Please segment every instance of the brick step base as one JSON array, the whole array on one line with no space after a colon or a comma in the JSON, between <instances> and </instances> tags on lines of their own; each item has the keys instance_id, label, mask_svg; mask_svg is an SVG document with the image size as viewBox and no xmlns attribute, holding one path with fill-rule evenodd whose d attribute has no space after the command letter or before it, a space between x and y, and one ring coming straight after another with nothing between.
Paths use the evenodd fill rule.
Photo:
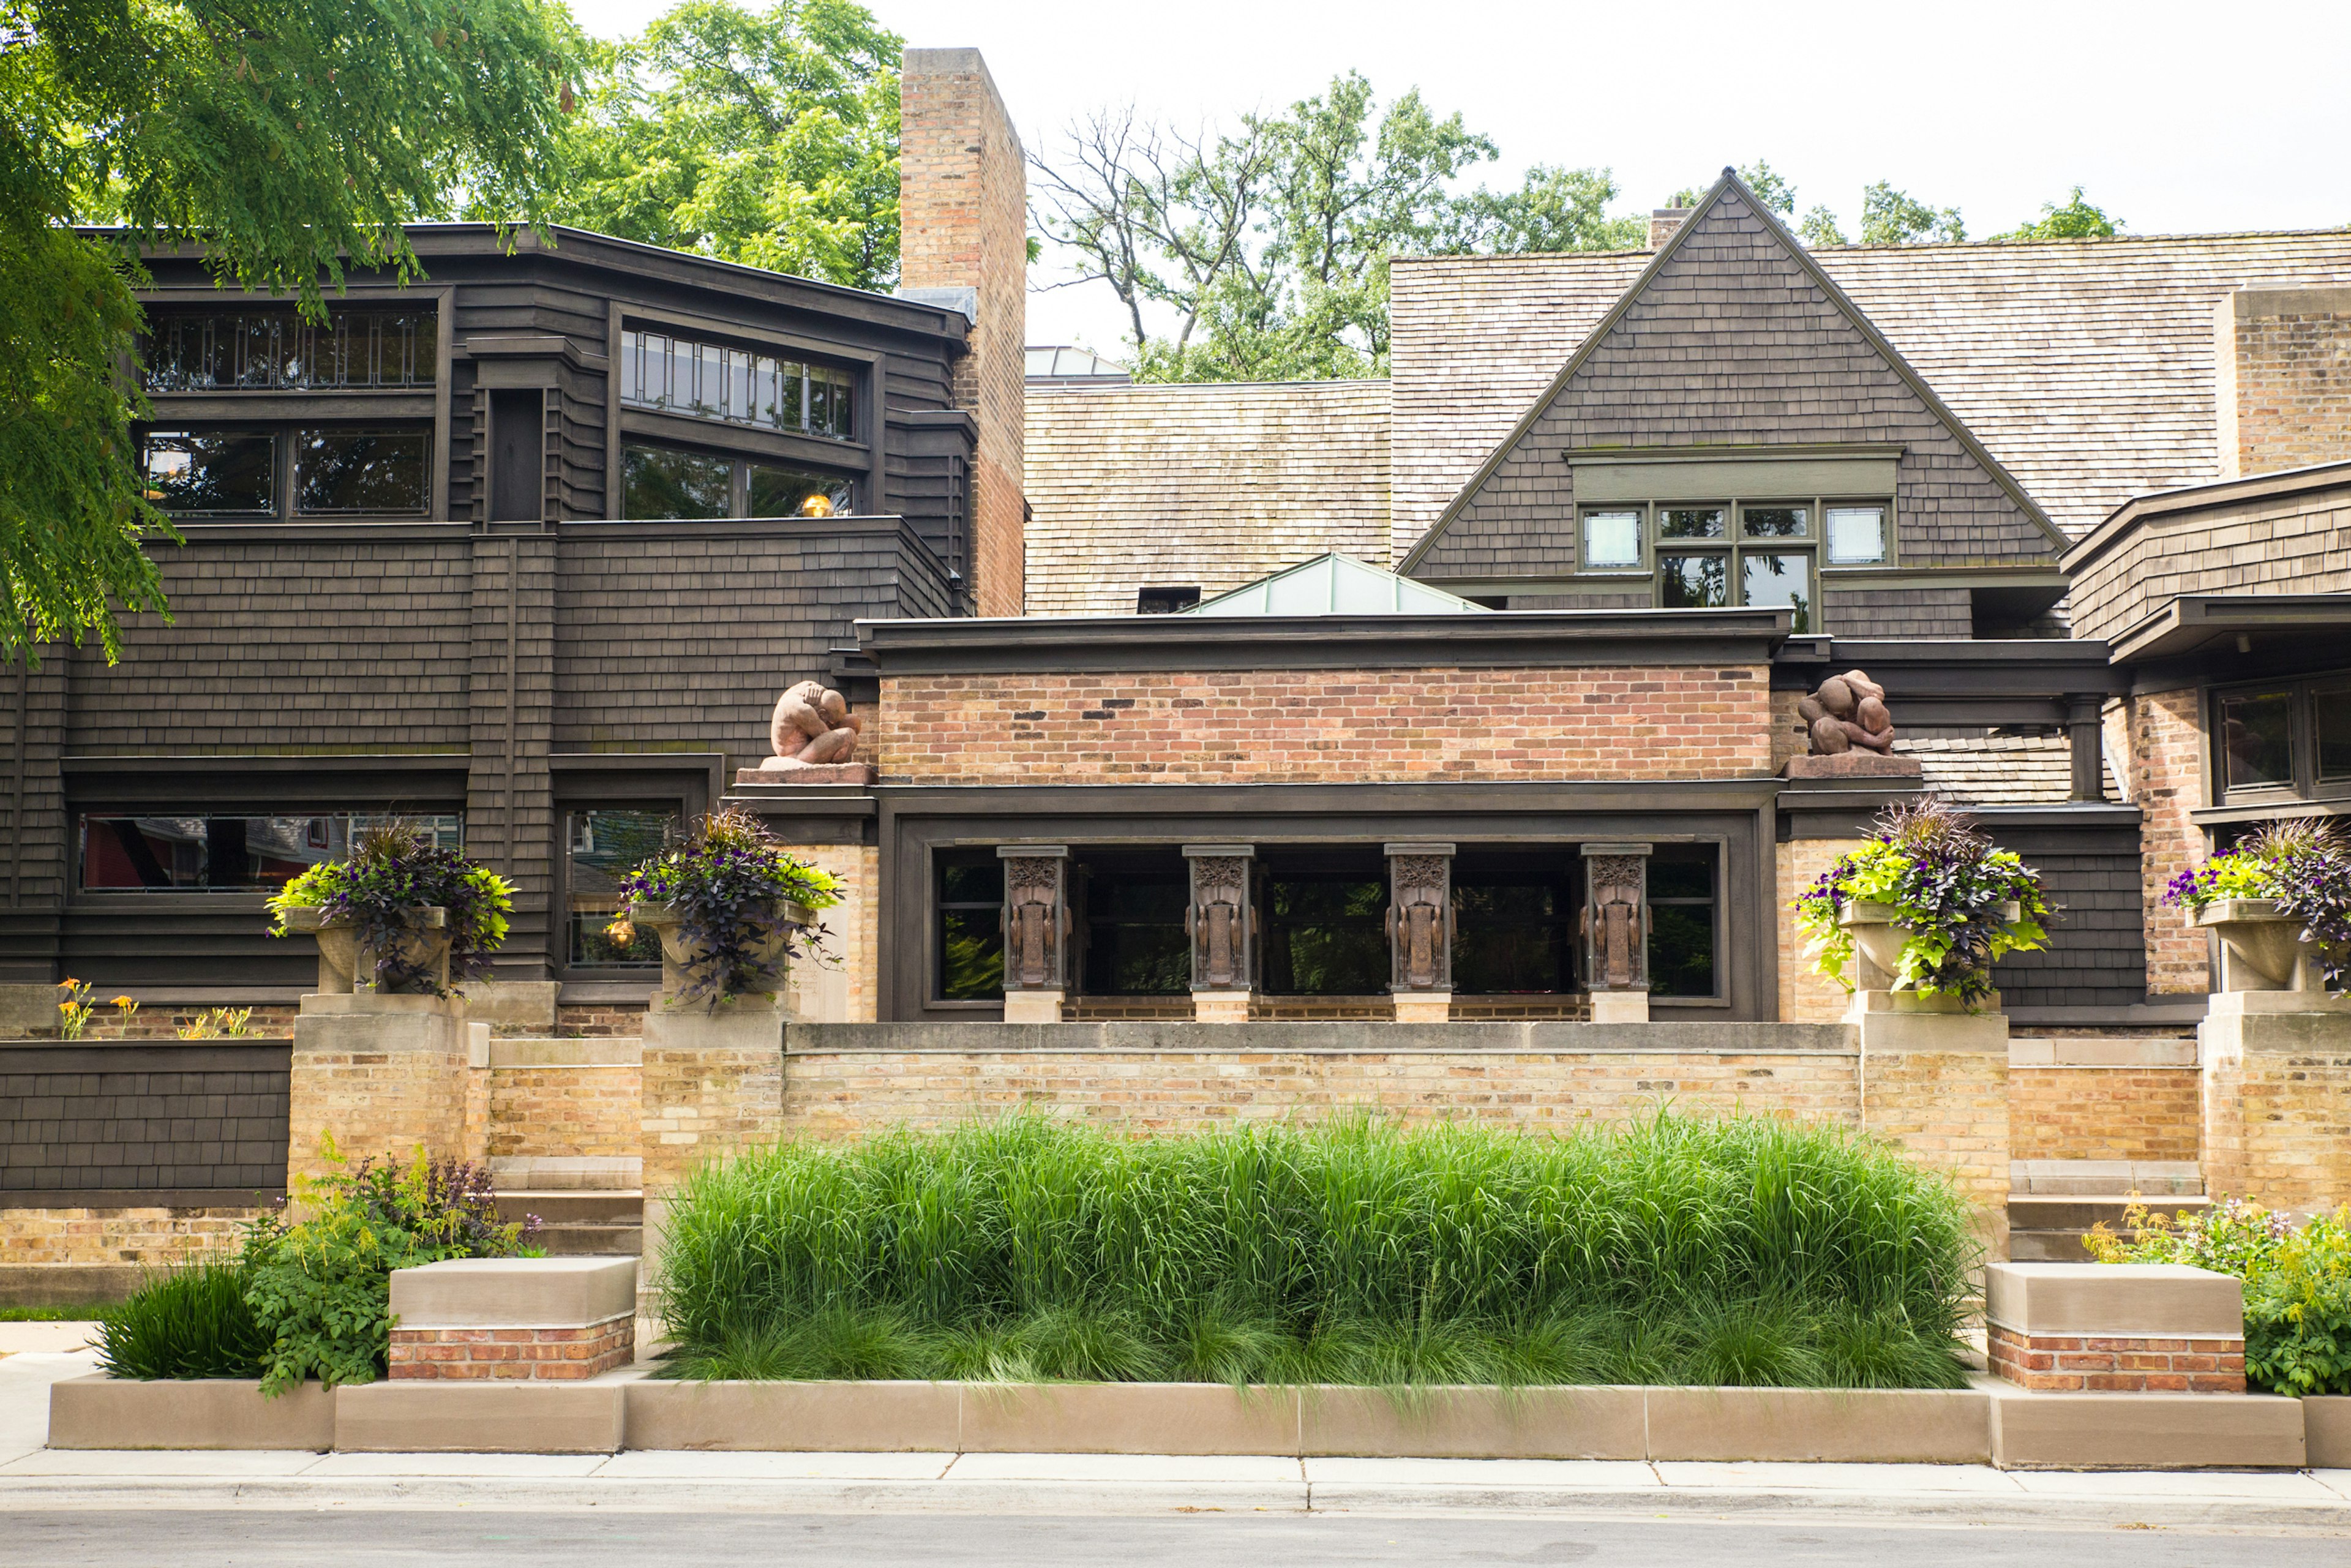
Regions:
<instances>
[{"instance_id":1,"label":"brick step base","mask_svg":"<svg viewBox=\"0 0 2351 1568\"><path fill-rule=\"evenodd\" d=\"M2010 1261L2085 1262L2090 1260L2082 1238L2100 1221L2117 1235L2126 1234L2124 1214L2131 1203L2143 1200L2152 1211L2179 1217L2208 1207L2210 1200L2202 1197L2144 1197L2136 1200L2130 1195L2031 1195L2011 1193L2007 1207L2010 1228Z\"/></svg>"}]
</instances>

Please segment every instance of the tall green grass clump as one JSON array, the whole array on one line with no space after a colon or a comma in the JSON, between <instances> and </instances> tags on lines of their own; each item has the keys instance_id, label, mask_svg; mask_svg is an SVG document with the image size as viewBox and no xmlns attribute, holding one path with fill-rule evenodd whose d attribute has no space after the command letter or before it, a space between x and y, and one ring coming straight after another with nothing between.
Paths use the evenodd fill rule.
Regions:
<instances>
[{"instance_id":1,"label":"tall green grass clump","mask_svg":"<svg viewBox=\"0 0 2351 1568\"><path fill-rule=\"evenodd\" d=\"M1410 1129L1371 1118L1134 1139L1029 1115L834 1145L784 1145L696 1170L673 1206L659 1282L684 1376L931 1377L1424 1385L1625 1382L1883 1387L1959 1386L1961 1302L1978 1249L1967 1206L1949 1184L1881 1146L1836 1130L1768 1120L1699 1121L1662 1114L1623 1130L1551 1137L1457 1123Z\"/></svg>"},{"instance_id":2,"label":"tall green grass clump","mask_svg":"<svg viewBox=\"0 0 2351 1568\"><path fill-rule=\"evenodd\" d=\"M247 1270L236 1259L206 1257L181 1264L145 1281L139 1290L104 1313L98 1333L99 1364L110 1376L138 1379L258 1378L265 1370L272 1342L246 1300Z\"/></svg>"}]
</instances>

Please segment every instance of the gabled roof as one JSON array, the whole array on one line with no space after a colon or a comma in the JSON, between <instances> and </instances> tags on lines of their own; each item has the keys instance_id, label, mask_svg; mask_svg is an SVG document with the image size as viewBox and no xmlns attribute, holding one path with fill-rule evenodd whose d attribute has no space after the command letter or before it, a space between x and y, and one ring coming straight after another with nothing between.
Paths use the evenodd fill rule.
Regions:
<instances>
[{"instance_id":1,"label":"gabled roof","mask_svg":"<svg viewBox=\"0 0 2351 1568\"><path fill-rule=\"evenodd\" d=\"M1405 554L1399 566L1413 571L1531 440L1582 430L1570 444L1622 445L1632 431L1671 432L1670 445L1767 444L1775 440L1884 439L1898 431L1944 447L1922 455L1938 468L1936 490L1990 478L2011 507L2037 533L2052 556L2066 538L1760 200L1729 168L1597 322ZM1581 380L1602 374L1573 413L1559 406ZM1578 414L1596 414L1606 434L1595 440ZM1504 497L1494 509L1512 515L1514 497ZM1834 434L1841 423L1865 434ZM2013 556L2013 538L1995 552Z\"/></svg>"},{"instance_id":2,"label":"gabled roof","mask_svg":"<svg viewBox=\"0 0 2351 1568\"><path fill-rule=\"evenodd\" d=\"M1829 247L1809 256L2062 528L2078 536L2132 496L2200 483L2219 476L2213 307L2240 287L2335 287L2351 281L2351 230L2043 242ZM1416 542L1654 259L1648 252L1395 258L1391 270L1391 361L1396 427L1392 487L1394 548L1400 556Z\"/></svg>"},{"instance_id":3,"label":"gabled roof","mask_svg":"<svg viewBox=\"0 0 2351 1568\"><path fill-rule=\"evenodd\" d=\"M1489 613L1484 606L1335 553L1327 553L1191 607L1182 613L1205 616L1261 616Z\"/></svg>"}]
</instances>

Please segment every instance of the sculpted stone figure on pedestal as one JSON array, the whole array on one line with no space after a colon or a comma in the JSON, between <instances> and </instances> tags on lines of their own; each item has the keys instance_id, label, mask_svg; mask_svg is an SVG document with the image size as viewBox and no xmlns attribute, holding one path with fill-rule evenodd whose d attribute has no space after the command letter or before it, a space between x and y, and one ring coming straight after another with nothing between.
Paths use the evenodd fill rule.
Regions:
<instances>
[{"instance_id":1,"label":"sculpted stone figure on pedestal","mask_svg":"<svg viewBox=\"0 0 2351 1568\"><path fill-rule=\"evenodd\" d=\"M1856 669L1823 680L1815 692L1801 700L1797 710L1807 725L1812 756L1837 756L1858 745L1881 755L1890 755L1895 728L1885 700L1886 688L1870 679L1864 671Z\"/></svg>"},{"instance_id":2,"label":"sculpted stone figure on pedestal","mask_svg":"<svg viewBox=\"0 0 2351 1568\"><path fill-rule=\"evenodd\" d=\"M794 768L846 763L852 760L863 721L851 712L843 695L813 680L805 680L787 689L778 702L771 719L770 738L773 754L761 765L763 770L787 770Z\"/></svg>"}]
</instances>

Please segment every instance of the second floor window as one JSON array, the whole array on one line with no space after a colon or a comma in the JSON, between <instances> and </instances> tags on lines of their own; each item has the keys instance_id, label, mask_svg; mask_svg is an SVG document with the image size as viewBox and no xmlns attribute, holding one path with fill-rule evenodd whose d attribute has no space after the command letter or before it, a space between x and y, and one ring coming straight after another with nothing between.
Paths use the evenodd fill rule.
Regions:
<instances>
[{"instance_id":1,"label":"second floor window","mask_svg":"<svg viewBox=\"0 0 2351 1568\"><path fill-rule=\"evenodd\" d=\"M1578 515L1578 572L1587 575L1624 576L1653 584L1654 603L1662 608L1787 607L1793 612L1796 632L1819 630L1819 570L1890 565L1892 554L1891 508L1884 502L1771 502L1763 503L1621 503L1584 507Z\"/></svg>"},{"instance_id":2,"label":"second floor window","mask_svg":"<svg viewBox=\"0 0 2351 1568\"><path fill-rule=\"evenodd\" d=\"M666 334L632 329L621 333L621 402L627 406L844 440L853 438L853 382L847 371Z\"/></svg>"},{"instance_id":3,"label":"second floor window","mask_svg":"<svg viewBox=\"0 0 2351 1568\"><path fill-rule=\"evenodd\" d=\"M2217 799L2227 804L2255 804L2271 800L2351 797L2351 672L2220 690L2211 697Z\"/></svg>"},{"instance_id":4,"label":"second floor window","mask_svg":"<svg viewBox=\"0 0 2351 1568\"><path fill-rule=\"evenodd\" d=\"M349 389L423 390L437 384L439 312L428 309L331 308L325 323L309 322L289 308L219 312L155 311L142 344L146 388L153 392Z\"/></svg>"}]
</instances>

